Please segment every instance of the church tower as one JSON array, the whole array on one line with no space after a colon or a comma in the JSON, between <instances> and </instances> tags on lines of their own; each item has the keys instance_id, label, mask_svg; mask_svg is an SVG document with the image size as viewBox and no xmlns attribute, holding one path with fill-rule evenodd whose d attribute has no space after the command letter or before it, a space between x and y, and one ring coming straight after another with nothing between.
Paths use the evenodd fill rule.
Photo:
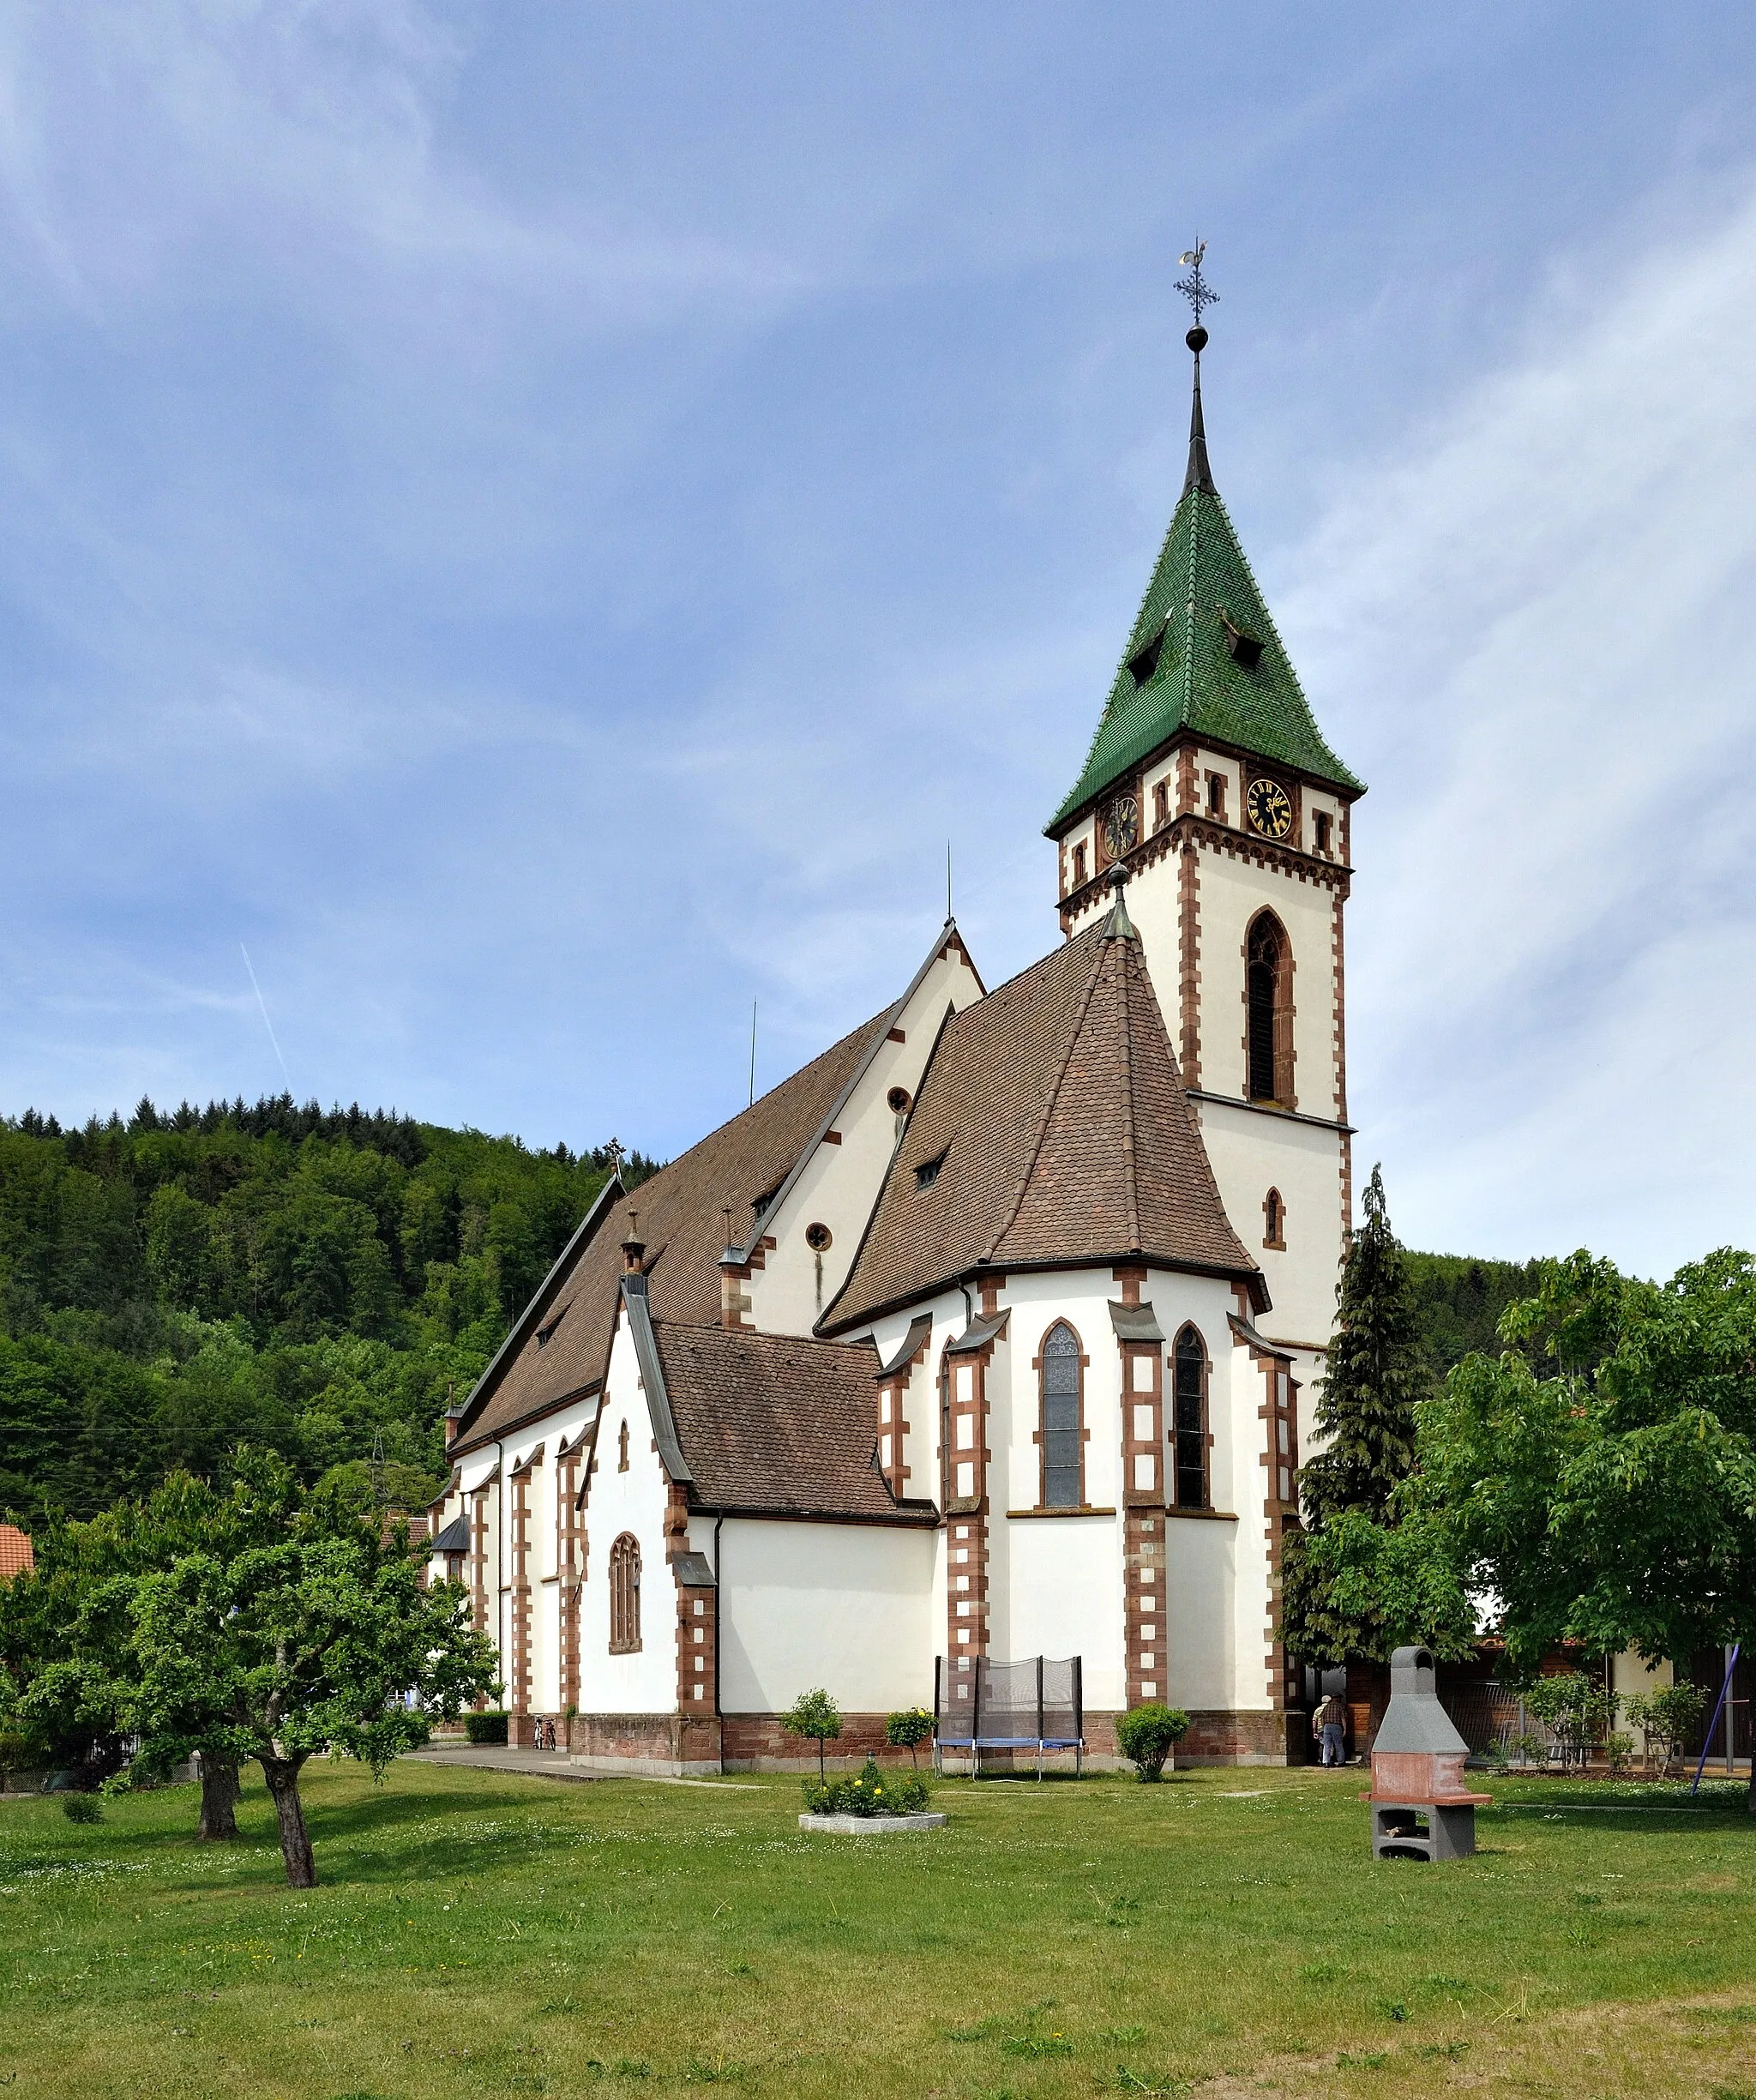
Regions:
<instances>
[{"instance_id":1,"label":"church tower","mask_svg":"<svg viewBox=\"0 0 1756 2100\"><path fill-rule=\"evenodd\" d=\"M1187 479L1080 776L1046 829L1059 848L1059 905L1063 933L1075 935L1111 903L1110 870L1119 863L1128 876L1127 898L1231 1225L1262 1266L1273 1304L1259 1325L1272 1340L1293 1351L1302 1380L1320 1370L1352 1210L1351 1164L1345 1077L1344 912L1350 882L1350 809L1364 786L1332 753L1320 734L1212 478L1200 393L1201 308L1212 301L1196 250L1184 289L1195 310L1193 406Z\"/></svg>"}]
</instances>

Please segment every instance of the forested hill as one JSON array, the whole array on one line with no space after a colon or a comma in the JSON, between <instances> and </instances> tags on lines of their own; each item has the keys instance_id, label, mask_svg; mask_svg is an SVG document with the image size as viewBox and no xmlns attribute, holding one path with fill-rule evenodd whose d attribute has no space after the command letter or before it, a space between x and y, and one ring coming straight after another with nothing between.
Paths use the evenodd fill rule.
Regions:
<instances>
[{"instance_id":1,"label":"forested hill","mask_svg":"<svg viewBox=\"0 0 1756 2100\"><path fill-rule=\"evenodd\" d=\"M0 1510L33 1525L52 1510L83 1516L158 1480L172 1464L208 1471L241 1439L273 1445L310 1480L343 1466L391 1501L418 1507L436 1491L443 1472L442 1419L448 1393L466 1393L608 1176L609 1148L580 1155L354 1109L326 1112L284 1098L161 1112L144 1099L132 1116L66 1131L32 1112L0 1123ZM1499 1313L1534 1284L1530 1266L1412 1253L1416 1293L1435 1370L1442 1373L1471 1348L1494 1349ZM636 1153L623 1168L631 1185L655 1170Z\"/></svg>"},{"instance_id":2,"label":"forested hill","mask_svg":"<svg viewBox=\"0 0 1756 2100\"><path fill-rule=\"evenodd\" d=\"M609 1175L609 1149L580 1155L354 1109L327 1112L286 1098L162 1112L143 1099L133 1116L67 1130L33 1112L0 1122L0 1506L29 1524L52 1509L83 1515L156 1480L174 1463L207 1471L242 1438L274 1445L310 1479L348 1464L396 1501L424 1502L442 1475L442 1417L448 1391L465 1394ZM623 1166L630 1183L654 1170L636 1153Z\"/></svg>"}]
</instances>

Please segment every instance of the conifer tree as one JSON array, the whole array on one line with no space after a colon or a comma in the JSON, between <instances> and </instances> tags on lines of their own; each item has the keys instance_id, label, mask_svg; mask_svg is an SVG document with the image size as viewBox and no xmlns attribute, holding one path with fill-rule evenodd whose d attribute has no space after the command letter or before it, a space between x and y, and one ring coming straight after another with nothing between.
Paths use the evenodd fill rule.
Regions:
<instances>
[{"instance_id":1,"label":"conifer tree","mask_svg":"<svg viewBox=\"0 0 1756 2100\"><path fill-rule=\"evenodd\" d=\"M1289 1539L1283 1569L1283 1627L1290 1652L1313 1661L1336 1663L1386 1653L1386 1613L1350 1583L1340 1595L1320 1543L1326 1531L1395 1525L1392 1496L1415 1467L1417 1406L1432 1391L1431 1374L1421 1336L1412 1280L1402 1247L1390 1228L1380 1169L1374 1165L1363 1200L1364 1222L1352 1242L1338 1290L1338 1321L1315 1418L1325 1447L1301 1471L1301 1490L1308 1531Z\"/></svg>"}]
</instances>

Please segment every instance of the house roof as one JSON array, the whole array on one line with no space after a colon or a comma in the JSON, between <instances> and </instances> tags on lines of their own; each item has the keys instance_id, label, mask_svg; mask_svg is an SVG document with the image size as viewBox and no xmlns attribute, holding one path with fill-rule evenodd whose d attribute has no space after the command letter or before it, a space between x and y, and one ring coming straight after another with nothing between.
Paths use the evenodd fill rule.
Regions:
<instances>
[{"instance_id":1,"label":"house roof","mask_svg":"<svg viewBox=\"0 0 1756 2100\"><path fill-rule=\"evenodd\" d=\"M1259 1270L1230 1225L1181 1080L1138 941L1119 906L1103 925L1092 927L944 1024L876 1208L845 1285L819 1324L832 1334L937 1291L973 1270L1134 1260L1261 1280Z\"/></svg>"},{"instance_id":2,"label":"house roof","mask_svg":"<svg viewBox=\"0 0 1756 2100\"><path fill-rule=\"evenodd\" d=\"M890 1026L893 1008L864 1024L637 1188L616 1218L621 1230L604 1230L609 1211L592 1233L582 1233L526 1311L468 1402L453 1450L475 1446L601 1381L605 1371L623 1265L619 1243L626 1232L628 1206L637 1214L652 1318L717 1322L719 1308L719 1258L725 1243L725 1207L731 1206L735 1239L755 1235L755 1200L768 1195L785 1179Z\"/></svg>"},{"instance_id":3,"label":"house roof","mask_svg":"<svg viewBox=\"0 0 1756 2100\"><path fill-rule=\"evenodd\" d=\"M13 1525L0 1522L0 1580L6 1580L20 1573L30 1572L33 1569L33 1550L29 1535Z\"/></svg>"},{"instance_id":4,"label":"house roof","mask_svg":"<svg viewBox=\"0 0 1756 2100\"><path fill-rule=\"evenodd\" d=\"M1282 764L1353 794L1364 785L1332 753L1322 737L1208 470L1197 359L1188 475L1119 665L1083 771L1046 828L1051 836L1117 780L1182 730ZM1261 647L1254 665L1234 653L1234 633Z\"/></svg>"},{"instance_id":5,"label":"house roof","mask_svg":"<svg viewBox=\"0 0 1756 2100\"><path fill-rule=\"evenodd\" d=\"M933 1520L931 1503L899 1503L876 1466L874 1375L877 1357L869 1344L850 1345L705 1324L657 1321L652 1324L671 1411L691 1475L691 1504L712 1511L907 1525Z\"/></svg>"}]
</instances>

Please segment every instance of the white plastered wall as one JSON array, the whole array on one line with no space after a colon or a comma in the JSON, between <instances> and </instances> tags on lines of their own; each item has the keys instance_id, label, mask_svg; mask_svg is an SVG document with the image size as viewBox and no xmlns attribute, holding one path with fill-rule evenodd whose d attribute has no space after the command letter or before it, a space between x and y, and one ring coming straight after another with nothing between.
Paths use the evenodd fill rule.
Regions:
<instances>
[{"instance_id":1,"label":"white plastered wall","mask_svg":"<svg viewBox=\"0 0 1756 2100\"><path fill-rule=\"evenodd\" d=\"M879 1713L932 1702L934 1567L937 1535L925 1527L776 1522L728 1517L718 1528L720 1705L727 1713L771 1713L786 1710L803 1692L821 1686L849 1712Z\"/></svg>"},{"instance_id":2,"label":"white plastered wall","mask_svg":"<svg viewBox=\"0 0 1756 2100\"><path fill-rule=\"evenodd\" d=\"M838 1142L818 1145L792 1188L762 1221L765 1233L777 1242L745 1286L751 1301L750 1321L763 1332L808 1334L845 1279L890 1166L897 1137L897 1117L887 1104L892 1088L901 1087L912 1098L948 1008L964 1008L981 996L981 985L958 948L935 959L894 1024L905 1040L882 1042L835 1122ZM808 1244L806 1234L814 1224L827 1227L832 1243L821 1255Z\"/></svg>"},{"instance_id":3,"label":"white plastered wall","mask_svg":"<svg viewBox=\"0 0 1756 2100\"><path fill-rule=\"evenodd\" d=\"M582 1713L670 1713L677 1712L674 1580L667 1562L664 1527L669 1487L653 1442L652 1422L626 1321L619 1315L598 1424L596 1454L582 1519L588 1544L587 1579L580 1590L580 1709ZM641 1563L641 1650L633 1654L610 1654L609 1560L615 1540L627 1531L639 1541ZM628 1471L619 1471L620 1433L624 1422L628 1429Z\"/></svg>"}]
</instances>

